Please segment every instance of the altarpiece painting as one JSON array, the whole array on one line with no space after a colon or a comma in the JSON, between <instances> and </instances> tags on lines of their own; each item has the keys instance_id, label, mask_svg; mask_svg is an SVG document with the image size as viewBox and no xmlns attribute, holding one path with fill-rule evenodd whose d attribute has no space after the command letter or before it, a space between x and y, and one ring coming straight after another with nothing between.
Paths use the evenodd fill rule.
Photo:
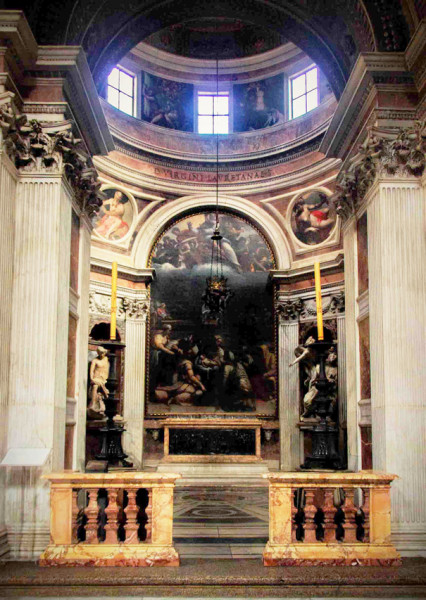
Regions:
<instances>
[{"instance_id":1,"label":"altarpiece painting","mask_svg":"<svg viewBox=\"0 0 426 600\"><path fill-rule=\"evenodd\" d=\"M156 269L156 278L151 287L151 299L148 397L147 402L147 415L245 413L274 417L277 409L276 394L276 356L274 338L273 297L267 285L269 271L274 268L274 257L266 241L255 227L241 218L229 213L219 213L219 220L222 239L222 255L223 273L233 294L222 317L214 321L204 316L203 296L211 266L212 244L211 237L214 231L216 215L214 210L192 214L173 224L157 241L151 253L151 265Z\"/></svg>"}]
</instances>

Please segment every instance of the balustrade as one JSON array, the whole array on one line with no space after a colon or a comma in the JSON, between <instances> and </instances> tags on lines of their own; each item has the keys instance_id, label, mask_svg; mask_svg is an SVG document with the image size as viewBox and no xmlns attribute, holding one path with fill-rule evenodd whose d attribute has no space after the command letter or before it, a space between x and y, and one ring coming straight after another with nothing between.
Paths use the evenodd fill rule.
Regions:
<instances>
[{"instance_id":1,"label":"balustrade","mask_svg":"<svg viewBox=\"0 0 426 600\"><path fill-rule=\"evenodd\" d=\"M273 473L263 476L269 479L269 539L263 554L264 566L323 564L341 564L390 565L399 564L400 558L390 540L390 485L395 476L371 471L354 473L327 472Z\"/></svg>"},{"instance_id":2,"label":"balustrade","mask_svg":"<svg viewBox=\"0 0 426 600\"><path fill-rule=\"evenodd\" d=\"M97 473L79 473L66 472L45 476L51 483L51 542L40 558L40 566L68 565L117 566L149 566L154 565L179 566L179 557L172 543L173 509L173 493L175 481L181 476L176 474L156 474L135 472Z\"/></svg>"}]
</instances>

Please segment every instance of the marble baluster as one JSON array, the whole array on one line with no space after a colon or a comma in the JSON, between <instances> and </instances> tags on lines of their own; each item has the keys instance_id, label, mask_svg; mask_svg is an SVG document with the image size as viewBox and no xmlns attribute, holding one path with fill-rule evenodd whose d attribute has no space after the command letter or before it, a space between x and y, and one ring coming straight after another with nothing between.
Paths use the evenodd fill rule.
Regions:
<instances>
[{"instance_id":1,"label":"marble baluster","mask_svg":"<svg viewBox=\"0 0 426 600\"><path fill-rule=\"evenodd\" d=\"M145 526L146 536L145 542L151 542L152 538L152 489L147 489L148 495L148 503L145 510L146 516L146 522Z\"/></svg>"},{"instance_id":2,"label":"marble baluster","mask_svg":"<svg viewBox=\"0 0 426 600\"><path fill-rule=\"evenodd\" d=\"M426 280L426 239L425 235L426 213L426 195L419 178L405 179L381 179L372 191L368 209L368 243L371 367L371 389L373 468L399 475L392 489L392 538L397 548L406 555L417 555L423 552L426 545L426 504L424 500L425 463L422 459L426 453L426 370L423 365L426 352L426 304L425 300ZM402 439L405 443L394 443Z\"/></svg>"},{"instance_id":3,"label":"marble baluster","mask_svg":"<svg viewBox=\"0 0 426 600\"><path fill-rule=\"evenodd\" d=\"M85 514L87 518L86 529L86 537L85 542L91 544L98 544L98 521L99 509L97 500L98 498L98 488L87 489L88 495L88 504L85 510Z\"/></svg>"},{"instance_id":4,"label":"marble baluster","mask_svg":"<svg viewBox=\"0 0 426 600\"><path fill-rule=\"evenodd\" d=\"M356 514L356 508L354 502L354 498L355 488L344 488L345 496L345 500L342 508L345 514L344 531L345 531L344 540L345 543L357 543L356 533L357 527L355 520Z\"/></svg>"},{"instance_id":5,"label":"marble baluster","mask_svg":"<svg viewBox=\"0 0 426 600\"><path fill-rule=\"evenodd\" d=\"M300 448L300 432L297 426L300 416L299 401L299 364L289 367L290 363L294 360L294 350L299 344L299 326L298 321L288 321L280 320L278 327L278 362L279 402L280 436L280 469L284 471L293 471L301 465Z\"/></svg>"},{"instance_id":6,"label":"marble baluster","mask_svg":"<svg viewBox=\"0 0 426 600\"><path fill-rule=\"evenodd\" d=\"M79 514L78 497L78 490L74 489L72 492L72 513L71 511L72 519L72 543L78 543L78 533L79 525L78 518Z\"/></svg>"},{"instance_id":7,"label":"marble baluster","mask_svg":"<svg viewBox=\"0 0 426 600\"><path fill-rule=\"evenodd\" d=\"M363 498L363 503L362 508L364 515L365 520L363 525L364 529L364 541L369 543L370 539L370 488L362 488Z\"/></svg>"},{"instance_id":8,"label":"marble baluster","mask_svg":"<svg viewBox=\"0 0 426 600\"><path fill-rule=\"evenodd\" d=\"M137 520L139 509L136 502L136 494L137 490L131 488L127 490L128 500L128 504L124 510L126 517L125 532L126 530L125 544L135 544L139 542L138 535L139 524L138 523L138 518Z\"/></svg>"},{"instance_id":9,"label":"marble baluster","mask_svg":"<svg viewBox=\"0 0 426 600\"><path fill-rule=\"evenodd\" d=\"M107 517L107 521L105 527L105 544L118 544L117 533L118 524L117 522L119 510L117 502L117 496L118 492L116 488L108 489L108 504L105 509L105 513Z\"/></svg>"},{"instance_id":10,"label":"marble baluster","mask_svg":"<svg viewBox=\"0 0 426 600\"><path fill-rule=\"evenodd\" d=\"M316 524L314 520L315 516L317 512L317 508L314 503L316 488L305 488L305 504L304 511L305 515L304 532L304 542L309 543L316 543Z\"/></svg>"},{"instance_id":11,"label":"marble baluster","mask_svg":"<svg viewBox=\"0 0 426 600\"><path fill-rule=\"evenodd\" d=\"M324 502L322 508L324 515L324 542L328 543L332 542L336 542L336 527L334 521L336 510L334 503L334 488L325 488L324 493Z\"/></svg>"}]
</instances>

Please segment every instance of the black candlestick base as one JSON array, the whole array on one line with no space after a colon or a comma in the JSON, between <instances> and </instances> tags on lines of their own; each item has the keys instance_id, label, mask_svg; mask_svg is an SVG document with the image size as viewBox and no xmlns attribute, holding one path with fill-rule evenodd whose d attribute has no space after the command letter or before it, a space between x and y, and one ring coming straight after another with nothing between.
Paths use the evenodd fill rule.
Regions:
<instances>
[{"instance_id":1,"label":"black candlestick base","mask_svg":"<svg viewBox=\"0 0 426 600\"><path fill-rule=\"evenodd\" d=\"M306 458L304 463L301 465L301 469L329 469L338 470L343 469L343 464L338 452L338 429L334 423L329 422L329 410L331 402L330 391L333 385L326 377L325 364L327 355L333 342L319 341L311 344L311 348L317 352L320 365L319 374L315 382L318 393L314 399L308 414L316 416L320 420L312 425L312 454Z\"/></svg>"},{"instance_id":2,"label":"black candlestick base","mask_svg":"<svg viewBox=\"0 0 426 600\"><path fill-rule=\"evenodd\" d=\"M126 345L118 341L107 341L101 343L108 351L108 356L110 363L110 371L106 386L109 391L109 395L105 400L105 412L107 419L105 426L100 429L102 436L102 443L100 452L96 457L97 460L107 461L108 466L121 466L124 468L130 468L134 464L126 460L128 455L123 451L122 444L122 435L125 430L123 424L114 420L117 413L117 404L119 400L117 396L117 392L119 385L119 376L117 367L118 357Z\"/></svg>"}]
</instances>

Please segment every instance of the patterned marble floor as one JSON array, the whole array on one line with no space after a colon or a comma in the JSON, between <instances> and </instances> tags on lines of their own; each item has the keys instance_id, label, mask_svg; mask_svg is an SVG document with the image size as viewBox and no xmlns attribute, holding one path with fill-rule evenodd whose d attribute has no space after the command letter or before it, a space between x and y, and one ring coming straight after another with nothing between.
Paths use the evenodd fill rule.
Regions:
<instances>
[{"instance_id":1,"label":"patterned marble floor","mask_svg":"<svg viewBox=\"0 0 426 600\"><path fill-rule=\"evenodd\" d=\"M228 488L190 487L175 490L174 529L175 545L182 558L196 557L223 558L260 558L268 537L268 491L267 487L251 488L236 487Z\"/></svg>"}]
</instances>

